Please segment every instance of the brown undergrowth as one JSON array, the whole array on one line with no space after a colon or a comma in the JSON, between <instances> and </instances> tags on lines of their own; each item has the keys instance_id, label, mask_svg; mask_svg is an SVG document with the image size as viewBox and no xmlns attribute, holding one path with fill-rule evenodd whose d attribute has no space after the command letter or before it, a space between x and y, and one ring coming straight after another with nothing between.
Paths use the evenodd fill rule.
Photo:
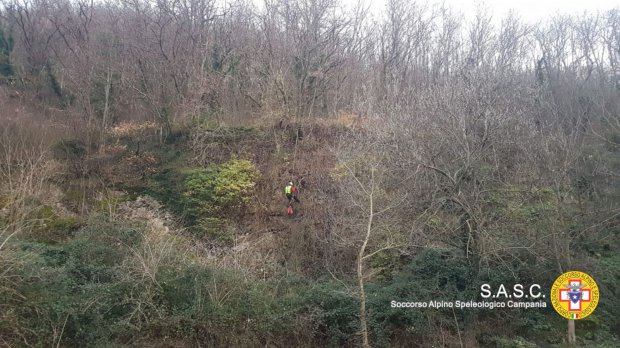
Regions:
<instances>
[{"instance_id":1,"label":"brown undergrowth","mask_svg":"<svg viewBox=\"0 0 620 348\"><path fill-rule=\"evenodd\" d=\"M316 122L303 124L280 122L272 126L249 129L228 129L206 130L196 133L191 142L192 159L193 165L202 166L221 163L233 157L251 160L260 172L251 202L244 208L229 214L237 232L232 248L220 253L219 261L227 266L247 270L265 277L282 270L315 277L322 274L329 259L352 257L345 252L338 253L327 247L330 242L330 231L332 224L328 207L337 188L331 177L331 172L335 165L335 158L331 150L350 127L338 123ZM297 183L303 181L303 185L298 185L298 197L301 203L293 203L294 215L288 216L286 210L288 203L284 194L284 186L291 180ZM330 265L343 264L337 262Z\"/></svg>"}]
</instances>

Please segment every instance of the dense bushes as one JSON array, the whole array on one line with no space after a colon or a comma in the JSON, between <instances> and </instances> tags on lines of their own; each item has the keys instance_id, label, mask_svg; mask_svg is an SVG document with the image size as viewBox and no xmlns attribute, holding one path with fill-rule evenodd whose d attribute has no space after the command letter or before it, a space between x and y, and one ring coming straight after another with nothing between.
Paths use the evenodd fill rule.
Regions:
<instances>
[{"instance_id":1,"label":"dense bushes","mask_svg":"<svg viewBox=\"0 0 620 348\"><path fill-rule=\"evenodd\" d=\"M14 43L12 36L7 36L0 27L0 83L2 80L2 78L8 77L14 74L14 69L10 61L10 55L13 49Z\"/></svg>"},{"instance_id":2,"label":"dense bushes","mask_svg":"<svg viewBox=\"0 0 620 348\"><path fill-rule=\"evenodd\" d=\"M209 346L343 346L356 344L358 328L358 303L355 284L353 280L326 278L314 282L292 274L277 274L264 279L210 266L188 254L186 242L183 238L142 225L125 222L113 223L96 215L65 244L52 245L15 239L0 255L0 266L4 271L0 288L0 335L5 342L19 346L26 342L35 346L49 346L60 341L67 346L144 346L156 341L201 342ZM373 342L379 346L402 345L413 340L422 346L458 341L457 321L462 323L469 312L449 309L407 309L390 307L390 301L468 300L477 298L470 290L467 265L458 252L440 248L421 251L390 278L369 283L367 287L369 320ZM551 311L524 311L511 309L502 311L478 311L478 325L502 325L497 336L482 336L478 339L488 345L506 347L533 346L532 337L547 343L561 343L561 319ZM618 274L617 257L604 257L608 277L599 276L601 288L607 290L601 302L600 315L609 316L617 304L612 294ZM601 320L594 318L581 325L580 336L599 340L612 338L604 333L612 329L598 324ZM482 269L480 280L491 284L510 283L516 280L489 269ZM515 281L530 282L526 277ZM437 335L437 327L441 327L441 335Z\"/></svg>"},{"instance_id":3,"label":"dense bushes","mask_svg":"<svg viewBox=\"0 0 620 348\"><path fill-rule=\"evenodd\" d=\"M59 341L68 346L99 346L129 344L143 345L145 341L170 339L191 341L198 340L214 346L238 345L243 346L263 345L267 342L290 342L298 347L312 340L313 331L306 331L317 320L316 311L305 307L302 294L310 292L310 283L293 276L258 281L246 278L232 271L218 270L196 262L186 256L182 239L153 230L146 226L112 223L102 218L94 217L70 242L55 246L34 242L14 240L8 252L0 253L0 266L6 270L0 290L0 337L9 344L21 345L25 342L35 346L51 346Z\"/></svg>"},{"instance_id":4,"label":"dense bushes","mask_svg":"<svg viewBox=\"0 0 620 348\"><path fill-rule=\"evenodd\" d=\"M229 241L231 237L225 224L225 217L230 215L250 201L258 174L258 171L249 160L232 159L220 165L213 165L206 168L193 169L189 173L184 183L184 190L183 194L187 217L194 225L197 233L225 241Z\"/></svg>"},{"instance_id":5,"label":"dense bushes","mask_svg":"<svg viewBox=\"0 0 620 348\"><path fill-rule=\"evenodd\" d=\"M237 208L249 201L254 187L257 174L257 170L251 162L246 160L233 159L218 166L211 166L205 169L201 168L192 170L189 174L185 182L185 190L184 195L186 198L188 207L193 217L197 217L205 215L221 213L224 209L231 208Z\"/></svg>"}]
</instances>

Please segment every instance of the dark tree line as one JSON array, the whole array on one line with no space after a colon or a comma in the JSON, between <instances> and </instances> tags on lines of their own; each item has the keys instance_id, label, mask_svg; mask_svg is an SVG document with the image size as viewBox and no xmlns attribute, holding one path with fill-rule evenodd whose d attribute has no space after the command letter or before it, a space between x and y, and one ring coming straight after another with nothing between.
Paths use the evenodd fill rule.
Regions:
<instances>
[{"instance_id":1,"label":"dark tree line","mask_svg":"<svg viewBox=\"0 0 620 348\"><path fill-rule=\"evenodd\" d=\"M365 114L376 113L385 105L413 105L429 90L456 83L475 90L493 84L501 88L535 88L552 96L556 102L573 94L564 90L568 86L589 92L581 97L580 106L592 113L597 98L615 90L619 83L619 28L618 10L576 17L556 17L537 25L526 24L512 13L495 26L490 13L480 10L472 23L467 23L449 9L420 2L390 1L381 16L372 16L364 5L348 9L334 0L309 1L267 1L258 8L248 1L237 1L223 5L214 1L105 1L3 1L1 13L3 32L15 43L11 63L25 83L37 83L41 93L47 88L86 117L97 116L98 126L109 127L112 120L130 117L154 117L166 127L181 118L233 114L248 119L267 112L305 117L333 115L342 111ZM120 106L130 102L139 101L143 112L125 114Z\"/></svg>"}]
</instances>

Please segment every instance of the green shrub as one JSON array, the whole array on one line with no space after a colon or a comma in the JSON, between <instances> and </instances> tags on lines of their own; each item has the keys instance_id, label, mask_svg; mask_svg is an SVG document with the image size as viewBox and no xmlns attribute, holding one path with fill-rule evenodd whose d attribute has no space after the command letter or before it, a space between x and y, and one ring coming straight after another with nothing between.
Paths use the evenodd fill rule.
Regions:
<instances>
[{"instance_id":1,"label":"green shrub","mask_svg":"<svg viewBox=\"0 0 620 348\"><path fill-rule=\"evenodd\" d=\"M359 299L357 293L357 289L352 285L348 288L337 282L331 281L323 281L308 289L301 294L303 302L309 312L314 312L317 318L319 327L318 329L319 333L327 342L331 347L346 346L359 330Z\"/></svg>"},{"instance_id":2,"label":"green shrub","mask_svg":"<svg viewBox=\"0 0 620 348\"><path fill-rule=\"evenodd\" d=\"M95 202L95 211L103 213L107 213L111 210L115 210L117 206L123 203L133 201L137 198L137 195L124 194L120 196L109 196Z\"/></svg>"},{"instance_id":3,"label":"green shrub","mask_svg":"<svg viewBox=\"0 0 620 348\"><path fill-rule=\"evenodd\" d=\"M401 255L397 250L393 249L388 249L379 252L371 257L369 261L369 264L372 268L377 270L376 278L375 279L379 281L387 281L391 280L394 275L398 270L400 266L401 262Z\"/></svg>"},{"instance_id":4,"label":"green shrub","mask_svg":"<svg viewBox=\"0 0 620 348\"><path fill-rule=\"evenodd\" d=\"M0 76L7 77L12 76L15 71L13 66L10 61L10 56L14 46L14 41L11 35L7 36L1 28L0 30Z\"/></svg>"},{"instance_id":5,"label":"green shrub","mask_svg":"<svg viewBox=\"0 0 620 348\"><path fill-rule=\"evenodd\" d=\"M35 347L49 346L56 329L56 334L64 327L62 346L73 347L110 346L119 347L119 342L112 343L115 337L125 334L136 335L135 328L128 327L125 320L134 308L128 300L133 296L142 279L129 279L122 274L122 264L132 255L130 247L135 249L142 241L142 234L134 227L111 222L101 216L93 216L75 237L61 244L53 245L16 239L0 254L0 269L6 270L6 277L12 280L0 286L0 308L9 309L0 314L0 335L9 342L9 346L23 346L24 341ZM50 208L43 208L41 214L52 215Z\"/></svg>"},{"instance_id":6,"label":"green shrub","mask_svg":"<svg viewBox=\"0 0 620 348\"><path fill-rule=\"evenodd\" d=\"M195 220L206 215L221 214L226 209L237 208L249 202L258 174L257 170L253 164L247 160L233 159L219 166L211 166L205 169L201 168L191 170L185 182L184 198L188 209L188 213L189 217Z\"/></svg>"},{"instance_id":7,"label":"green shrub","mask_svg":"<svg viewBox=\"0 0 620 348\"><path fill-rule=\"evenodd\" d=\"M233 229L227 226L225 219L214 217L209 217L205 218L198 219L198 223L195 229L198 235L199 236L217 240L226 243L230 243L234 240L234 236Z\"/></svg>"},{"instance_id":8,"label":"green shrub","mask_svg":"<svg viewBox=\"0 0 620 348\"><path fill-rule=\"evenodd\" d=\"M55 213L51 207L47 206L42 206L37 212L35 218L37 222L30 235L32 239L49 243L58 243L68 238L80 225L80 224L77 218L70 216L61 216Z\"/></svg>"}]
</instances>

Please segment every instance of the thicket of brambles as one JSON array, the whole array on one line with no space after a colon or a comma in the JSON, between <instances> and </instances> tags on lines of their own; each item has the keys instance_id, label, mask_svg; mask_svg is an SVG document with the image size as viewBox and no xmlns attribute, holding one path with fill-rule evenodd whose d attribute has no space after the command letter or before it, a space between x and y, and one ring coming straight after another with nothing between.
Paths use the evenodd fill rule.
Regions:
<instances>
[{"instance_id":1,"label":"thicket of brambles","mask_svg":"<svg viewBox=\"0 0 620 348\"><path fill-rule=\"evenodd\" d=\"M618 345L620 289L620 10L550 18L538 24L527 24L514 13L496 21L483 7L469 21L450 9L420 1L390 0L381 14L371 14L367 5L347 6L336 0L280 0L219 2L214 0L94 1L0 0L0 345L48 347L355 346L527 347L578 344L605 347ZM545 309L466 310L390 308L390 301L478 300L481 284L539 284L547 292L556 276L569 270L583 270L597 280L602 298L593 315L569 324L549 307ZM304 177L295 216L286 217L285 183Z\"/></svg>"}]
</instances>

